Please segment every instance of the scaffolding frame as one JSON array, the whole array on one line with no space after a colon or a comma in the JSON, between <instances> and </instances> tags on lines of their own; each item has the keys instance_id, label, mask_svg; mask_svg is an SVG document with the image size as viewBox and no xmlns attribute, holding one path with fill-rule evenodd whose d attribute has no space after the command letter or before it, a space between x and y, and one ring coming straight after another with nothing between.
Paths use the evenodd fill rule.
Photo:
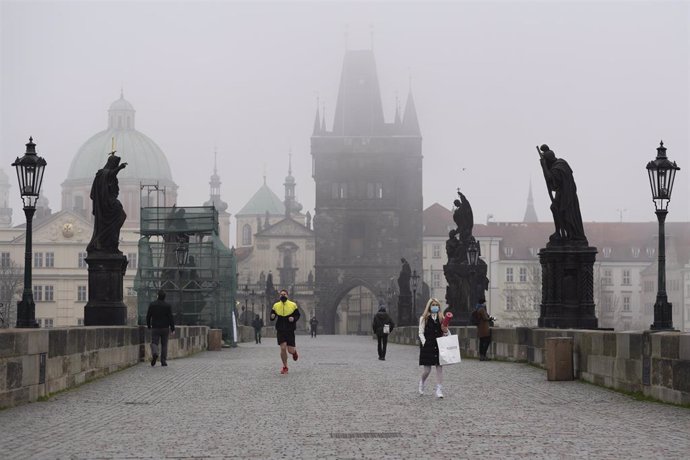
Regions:
<instances>
[{"instance_id":1,"label":"scaffolding frame","mask_svg":"<svg viewBox=\"0 0 690 460\"><path fill-rule=\"evenodd\" d=\"M224 335L235 341L232 324L232 319L235 314L236 280L236 261L234 250L226 247L219 237L218 213L214 206L182 207L142 207L140 220L139 261L134 288L137 292L139 324L145 324L148 305L155 300L160 289L166 290L166 300L172 305L176 324L193 325L204 325L224 329ZM150 193L161 193L157 185L141 186L146 192L147 202L150 202Z\"/></svg>"}]
</instances>

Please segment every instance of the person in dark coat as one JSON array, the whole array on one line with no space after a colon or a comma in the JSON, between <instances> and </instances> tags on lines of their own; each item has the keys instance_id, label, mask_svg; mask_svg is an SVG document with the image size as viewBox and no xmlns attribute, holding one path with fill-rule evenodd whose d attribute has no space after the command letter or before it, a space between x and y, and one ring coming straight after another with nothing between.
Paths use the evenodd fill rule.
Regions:
<instances>
[{"instance_id":1,"label":"person in dark coat","mask_svg":"<svg viewBox=\"0 0 690 460\"><path fill-rule=\"evenodd\" d=\"M317 334L317 329L319 321L317 320L315 316L312 316L312 317L309 323L310 324L310 328L311 338L315 338Z\"/></svg>"},{"instance_id":2,"label":"person in dark coat","mask_svg":"<svg viewBox=\"0 0 690 460\"><path fill-rule=\"evenodd\" d=\"M494 321L493 317L489 316L487 312L484 298L480 298L473 314L477 323L477 334L479 338L479 349L480 361L486 361L490 360L487 356L487 352L491 342L491 332L490 327Z\"/></svg>"},{"instance_id":3,"label":"person in dark coat","mask_svg":"<svg viewBox=\"0 0 690 460\"><path fill-rule=\"evenodd\" d=\"M372 327L374 334L376 334L378 342L378 360L385 360L387 346L388 336L393 329L395 325L389 314L386 311L385 307L381 306L372 321Z\"/></svg>"},{"instance_id":4,"label":"person in dark coat","mask_svg":"<svg viewBox=\"0 0 690 460\"><path fill-rule=\"evenodd\" d=\"M157 300L151 303L148 308L146 319L148 329L151 329L151 349L152 355L151 366L155 366L158 356L158 343L160 342L161 349L160 354L161 366L167 366L167 353L169 333L174 333L175 328L171 305L165 301L166 295L165 291L159 289Z\"/></svg>"},{"instance_id":5,"label":"person in dark coat","mask_svg":"<svg viewBox=\"0 0 690 460\"><path fill-rule=\"evenodd\" d=\"M257 314L256 313L255 317L252 322L252 327L254 328L255 334L255 340L256 344L260 344L261 342L261 335L264 324L259 315Z\"/></svg>"},{"instance_id":6,"label":"person in dark coat","mask_svg":"<svg viewBox=\"0 0 690 460\"><path fill-rule=\"evenodd\" d=\"M427 303L424 311L419 321L419 333L420 345L419 366L425 366L419 383L419 394L423 396L425 382L431 371L431 366L436 366L436 376L437 382L435 394L437 398L443 398L442 389L443 378L442 367L439 362L439 350L436 338L448 335L448 328L442 325L442 315L440 302L436 298L431 298Z\"/></svg>"}]
</instances>

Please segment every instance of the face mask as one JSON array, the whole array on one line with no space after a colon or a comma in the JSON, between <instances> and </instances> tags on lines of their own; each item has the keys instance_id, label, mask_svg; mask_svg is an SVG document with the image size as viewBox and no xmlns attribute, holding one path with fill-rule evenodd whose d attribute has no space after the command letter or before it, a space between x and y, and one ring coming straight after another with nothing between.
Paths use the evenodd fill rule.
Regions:
<instances>
[{"instance_id":1,"label":"face mask","mask_svg":"<svg viewBox=\"0 0 690 460\"><path fill-rule=\"evenodd\" d=\"M438 313L440 309L438 306L432 306L430 310L433 313Z\"/></svg>"},{"instance_id":2,"label":"face mask","mask_svg":"<svg viewBox=\"0 0 690 460\"><path fill-rule=\"evenodd\" d=\"M287 300L287 297L283 295L283 296L280 297L280 300L284 302Z\"/></svg>"}]
</instances>

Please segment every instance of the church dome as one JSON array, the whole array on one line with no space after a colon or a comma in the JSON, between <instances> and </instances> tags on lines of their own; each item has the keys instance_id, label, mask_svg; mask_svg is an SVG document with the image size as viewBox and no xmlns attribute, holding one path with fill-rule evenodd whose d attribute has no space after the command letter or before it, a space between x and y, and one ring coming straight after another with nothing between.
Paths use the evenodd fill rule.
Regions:
<instances>
[{"instance_id":1,"label":"church dome","mask_svg":"<svg viewBox=\"0 0 690 460\"><path fill-rule=\"evenodd\" d=\"M66 182L70 183L86 181L91 182L97 171L105 165L108 153L112 151L114 142L114 147L123 162L127 162L128 166L119 173L118 177L121 182L161 182L161 185L174 185L169 164L163 152L153 140L135 129L135 109L121 94L120 98L111 104L108 114L108 128L94 135L81 146L71 163Z\"/></svg>"}]
</instances>

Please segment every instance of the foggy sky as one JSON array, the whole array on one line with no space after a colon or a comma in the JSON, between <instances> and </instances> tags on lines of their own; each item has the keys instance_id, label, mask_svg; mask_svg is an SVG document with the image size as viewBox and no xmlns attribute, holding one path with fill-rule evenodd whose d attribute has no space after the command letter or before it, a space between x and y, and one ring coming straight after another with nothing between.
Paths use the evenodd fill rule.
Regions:
<instances>
[{"instance_id":1,"label":"foggy sky","mask_svg":"<svg viewBox=\"0 0 690 460\"><path fill-rule=\"evenodd\" d=\"M107 109L119 96L121 87L136 110L136 128L153 139L168 157L181 205L199 205L208 198L214 151L217 147L222 196L234 215L260 186L265 169L269 186L281 197L291 148L297 196L306 211L314 207L314 184L311 174L310 138L318 96L326 108L327 128L331 129L344 50L374 48L386 122L392 121L398 96L402 109L411 84L423 137L424 208L437 201L450 209L458 186L472 203L476 222L484 222L490 213L496 221L522 221L530 179L533 185L536 211L541 221L551 220L548 198L534 145L546 143L573 167L584 221L617 221L623 208L623 221L655 220L645 166L663 138L669 157L681 166L669 211L668 221L690 220L690 108L689 38L690 10L687 2L444 2L380 3L290 2L39 2L1 1L0 166L11 178L15 225L24 221L11 161L22 152L30 134L47 162L44 189L54 211L60 210L60 192L73 156L89 137L107 127Z\"/></svg>"}]
</instances>

